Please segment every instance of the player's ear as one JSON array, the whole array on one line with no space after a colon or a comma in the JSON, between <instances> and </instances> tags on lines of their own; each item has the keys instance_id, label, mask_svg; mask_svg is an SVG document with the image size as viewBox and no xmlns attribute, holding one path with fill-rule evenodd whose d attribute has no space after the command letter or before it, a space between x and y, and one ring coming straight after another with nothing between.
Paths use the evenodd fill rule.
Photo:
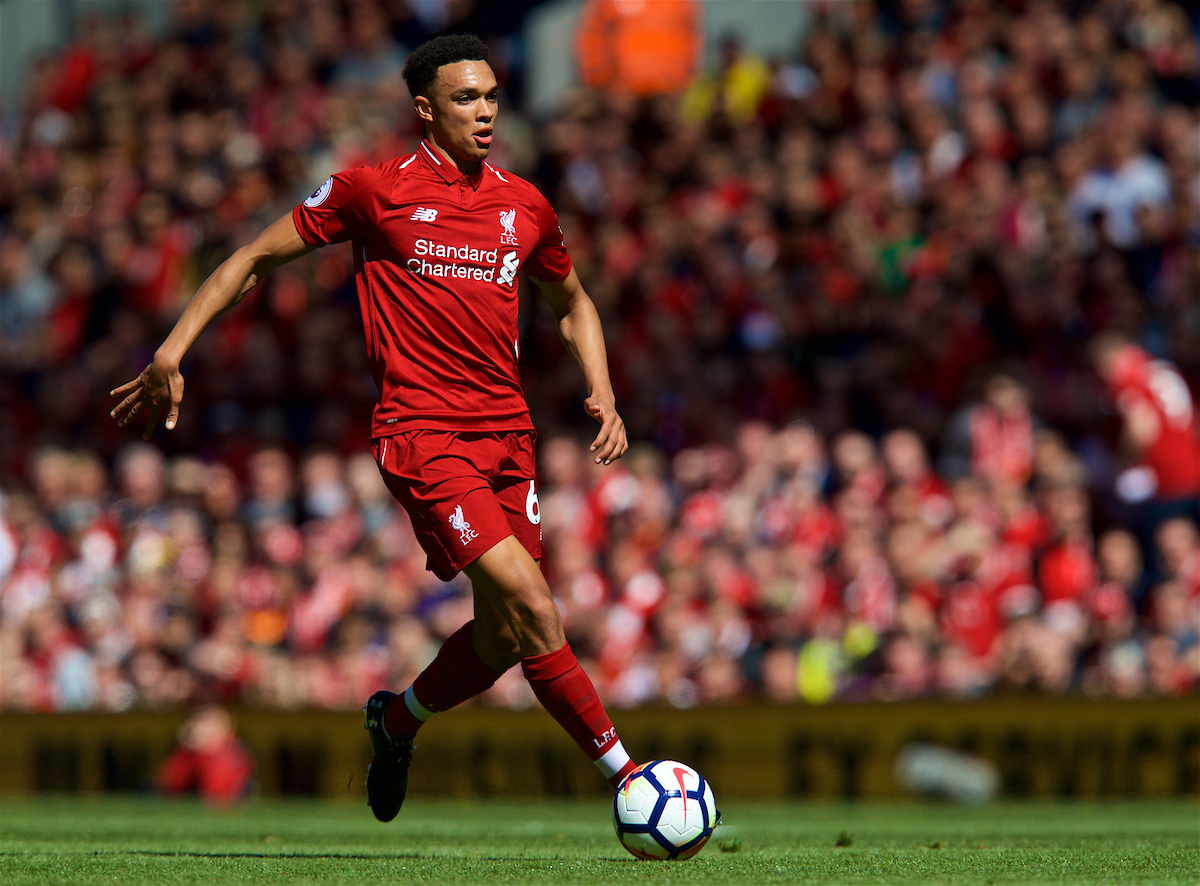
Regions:
<instances>
[{"instance_id":1,"label":"player's ear","mask_svg":"<svg viewBox=\"0 0 1200 886\"><path fill-rule=\"evenodd\" d=\"M432 105L431 101L425 95L417 95L414 99L414 107L418 116L427 123L433 121Z\"/></svg>"}]
</instances>

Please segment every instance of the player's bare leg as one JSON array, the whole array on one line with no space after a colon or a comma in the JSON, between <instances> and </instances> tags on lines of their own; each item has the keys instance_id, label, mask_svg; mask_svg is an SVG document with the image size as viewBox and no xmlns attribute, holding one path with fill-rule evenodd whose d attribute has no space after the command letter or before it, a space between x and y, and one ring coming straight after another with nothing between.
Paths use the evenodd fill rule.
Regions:
<instances>
[{"instance_id":1,"label":"player's bare leg","mask_svg":"<svg viewBox=\"0 0 1200 886\"><path fill-rule=\"evenodd\" d=\"M399 811L405 797L414 739L421 726L436 713L450 708L488 689L501 674L521 659L520 647L506 619L488 597L474 588L476 617L444 642L436 658L401 696L383 689L371 696L364 708L367 730L371 738L373 753L367 779L368 803L380 821L390 821Z\"/></svg>"},{"instance_id":2,"label":"player's bare leg","mask_svg":"<svg viewBox=\"0 0 1200 886\"><path fill-rule=\"evenodd\" d=\"M614 787L634 768L595 690L567 644L561 618L539 566L516 538L510 535L464 569L473 584L476 618L446 640L434 661L401 696L383 690L372 696L364 710L373 746L372 768L368 771L368 802L377 818L388 822L398 813L405 795L413 741L421 725L434 715L488 689L503 672L519 661L538 699L598 767Z\"/></svg>"},{"instance_id":3,"label":"player's bare leg","mask_svg":"<svg viewBox=\"0 0 1200 886\"><path fill-rule=\"evenodd\" d=\"M471 580L476 593L491 603L517 643L520 659L556 651L564 645L566 640L560 615L538 564L514 536L508 536L466 567L464 571Z\"/></svg>"},{"instance_id":4,"label":"player's bare leg","mask_svg":"<svg viewBox=\"0 0 1200 886\"><path fill-rule=\"evenodd\" d=\"M489 550L464 570L471 579L477 594L485 596L508 624L519 649L523 671L540 702L596 765L615 788L626 775L635 768L624 748L590 680L578 663L566 640L560 615L538 565L515 537L509 537ZM487 641L481 637L476 648L483 648Z\"/></svg>"},{"instance_id":5,"label":"player's bare leg","mask_svg":"<svg viewBox=\"0 0 1200 886\"><path fill-rule=\"evenodd\" d=\"M482 661L494 670L502 672L519 663L522 657L519 644L508 622L488 597L476 587L473 590L475 616L472 637L473 646Z\"/></svg>"}]
</instances>

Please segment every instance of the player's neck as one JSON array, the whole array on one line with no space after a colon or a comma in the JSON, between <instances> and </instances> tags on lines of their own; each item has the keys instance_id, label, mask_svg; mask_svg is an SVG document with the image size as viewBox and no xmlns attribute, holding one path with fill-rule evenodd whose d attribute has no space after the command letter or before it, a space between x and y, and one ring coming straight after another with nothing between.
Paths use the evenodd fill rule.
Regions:
<instances>
[{"instance_id":1,"label":"player's neck","mask_svg":"<svg viewBox=\"0 0 1200 886\"><path fill-rule=\"evenodd\" d=\"M469 176L476 176L481 172L483 160L459 158L455 156L439 144L434 134L427 131L426 139L440 157L444 158L462 174Z\"/></svg>"}]
</instances>

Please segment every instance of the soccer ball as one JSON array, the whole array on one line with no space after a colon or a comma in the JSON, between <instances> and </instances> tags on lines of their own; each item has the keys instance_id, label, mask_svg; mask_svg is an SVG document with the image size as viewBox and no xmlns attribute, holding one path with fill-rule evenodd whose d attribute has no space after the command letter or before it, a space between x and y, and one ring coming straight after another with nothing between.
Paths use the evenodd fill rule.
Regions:
<instances>
[{"instance_id":1,"label":"soccer ball","mask_svg":"<svg viewBox=\"0 0 1200 886\"><path fill-rule=\"evenodd\" d=\"M689 858L699 852L708 840L720 818L711 788L699 773L685 764L670 760L660 760L640 765L619 785L613 802L613 822L618 839L628 851L639 858L656 860Z\"/></svg>"}]
</instances>

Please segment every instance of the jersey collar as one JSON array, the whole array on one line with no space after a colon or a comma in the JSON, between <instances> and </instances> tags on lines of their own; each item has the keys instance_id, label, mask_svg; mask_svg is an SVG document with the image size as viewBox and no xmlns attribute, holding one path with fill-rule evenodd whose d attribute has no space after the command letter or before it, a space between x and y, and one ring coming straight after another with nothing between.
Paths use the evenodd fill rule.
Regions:
<instances>
[{"instance_id":1,"label":"jersey collar","mask_svg":"<svg viewBox=\"0 0 1200 886\"><path fill-rule=\"evenodd\" d=\"M441 155L428 139L422 139L417 152L426 164L431 168L448 184L455 184L465 179L474 190L478 188L483 176L483 164L481 164L479 173L472 175L463 174L445 157Z\"/></svg>"}]
</instances>

